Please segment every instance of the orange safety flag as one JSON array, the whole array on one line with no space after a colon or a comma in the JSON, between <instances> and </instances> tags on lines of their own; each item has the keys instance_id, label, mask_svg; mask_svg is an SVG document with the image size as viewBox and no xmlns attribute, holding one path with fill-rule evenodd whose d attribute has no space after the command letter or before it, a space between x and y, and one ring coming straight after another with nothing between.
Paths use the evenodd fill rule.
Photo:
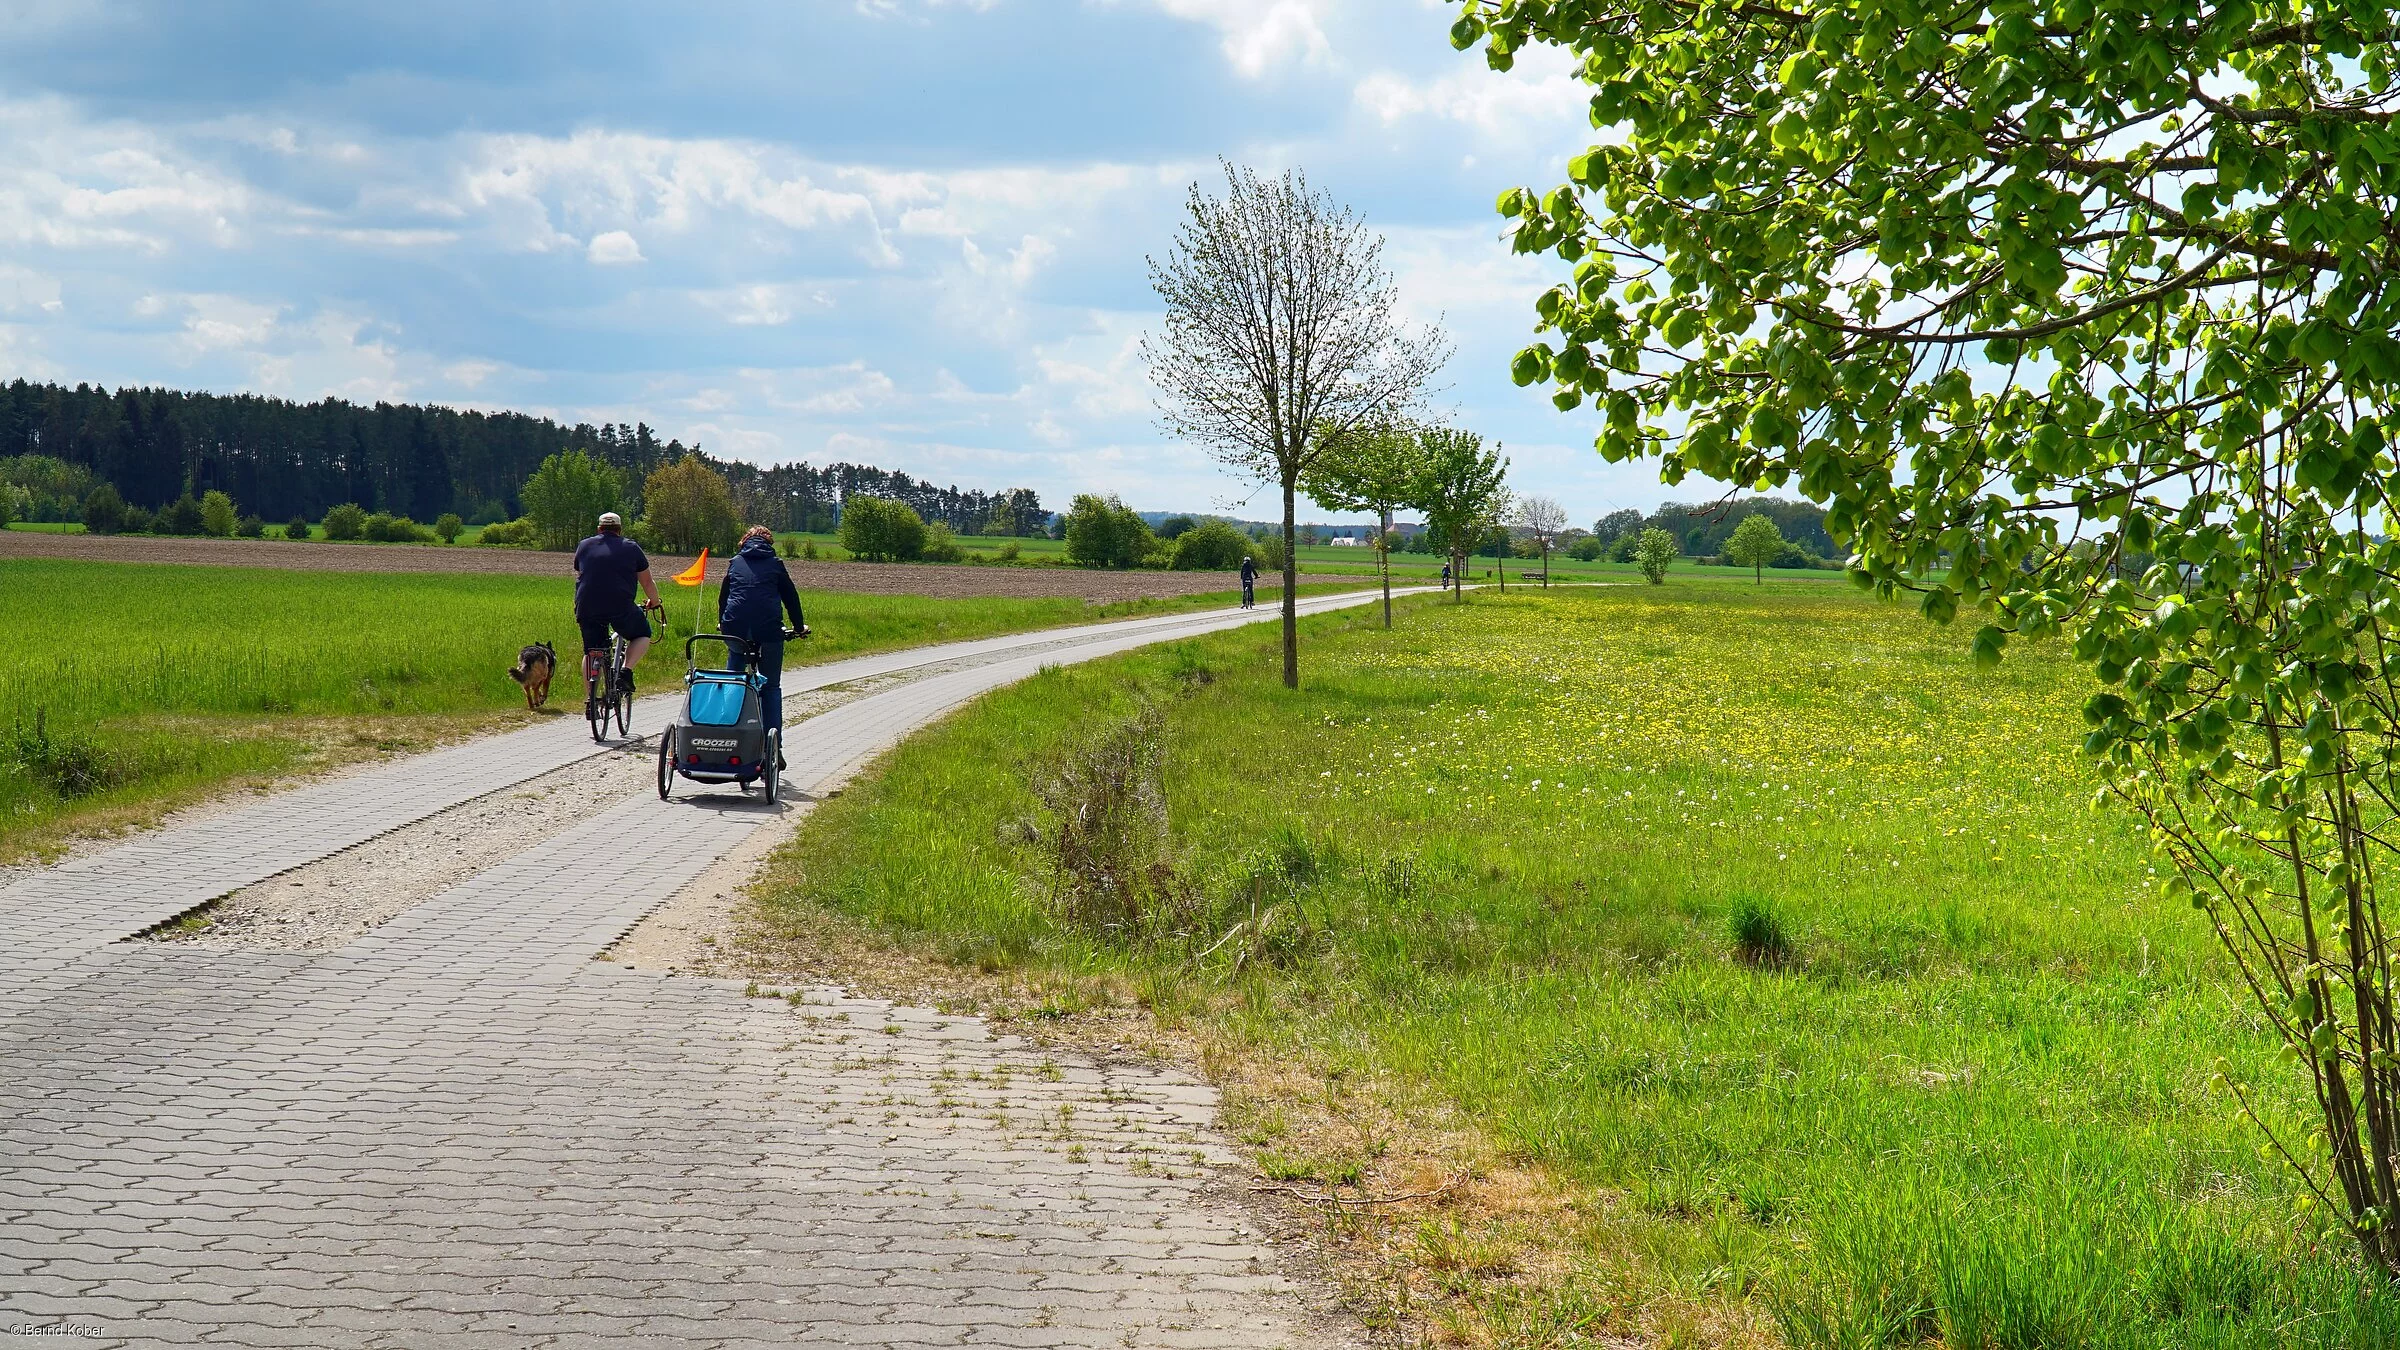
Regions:
<instances>
[{"instance_id":1,"label":"orange safety flag","mask_svg":"<svg viewBox=\"0 0 2400 1350\"><path fill-rule=\"evenodd\" d=\"M696 561L688 568L672 578L675 583L686 586L704 586L709 550L705 546Z\"/></svg>"}]
</instances>

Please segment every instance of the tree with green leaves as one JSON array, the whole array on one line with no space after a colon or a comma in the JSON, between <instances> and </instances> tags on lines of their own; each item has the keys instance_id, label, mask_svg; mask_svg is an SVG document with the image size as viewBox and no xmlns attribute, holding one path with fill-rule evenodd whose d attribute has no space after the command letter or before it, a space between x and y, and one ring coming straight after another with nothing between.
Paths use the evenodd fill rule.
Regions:
<instances>
[{"instance_id":1,"label":"tree with green leaves","mask_svg":"<svg viewBox=\"0 0 2400 1350\"><path fill-rule=\"evenodd\" d=\"M1662 585L1671 565L1681 555L1673 537L1663 530L1647 527L1636 537L1632 558L1646 580L1653 585Z\"/></svg>"},{"instance_id":2,"label":"tree with green leaves","mask_svg":"<svg viewBox=\"0 0 2400 1350\"><path fill-rule=\"evenodd\" d=\"M1862 588L1915 601L1938 624L1972 613L1974 660L1996 664L2013 637L2056 635L2099 675L2085 745L2106 785L2152 824L2170 890L2192 898L2293 1062L2319 1118L2309 1130L2276 1129L2245 1082L2226 1085L2373 1265L2400 1276L2400 1023L2392 931L2379 906L2400 811L2400 464L2390 409L2399 390L2400 46L2388 11L2218 4L2175 9L2074 0L1932 10L1902 3L1700 6L1608 0L1476 0L1452 32L1503 70L1533 43L1569 48L1608 139L1570 161L1564 184L1502 195L1517 250L1556 254L1574 273L1535 304L1546 337L1514 360L1520 383L1550 382L1561 409L1596 402L1604 458L1657 457L1670 484L1692 473L1759 490L1792 484L1819 503Z\"/></svg>"},{"instance_id":3,"label":"tree with green leaves","mask_svg":"<svg viewBox=\"0 0 2400 1350\"><path fill-rule=\"evenodd\" d=\"M1415 430L1399 422L1373 424L1335 438L1301 480L1304 491L1319 505L1331 511L1374 513L1379 523L1375 538L1385 627L1392 627L1389 548L1394 511L1409 502L1425 471Z\"/></svg>"},{"instance_id":4,"label":"tree with green leaves","mask_svg":"<svg viewBox=\"0 0 2400 1350\"><path fill-rule=\"evenodd\" d=\"M526 517L535 523L543 549L567 552L596 530L599 515L622 508L626 496L624 478L618 470L581 450L567 450L547 456L519 493ZM333 537L328 516L328 538Z\"/></svg>"},{"instance_id":5,"label":"tree with green leaves","mask_svg":"<svg viewBox=\"0 0 2400 1350\"><path fill-rule=\"evenodd\" d=\"M1725 547L1724 557L1736 566L1747 565L1754 568L1754 585L1763 584L1763 567L1778 558L1785 545L1782 535L1771 518L1763 514L1750 514L1741 519Z\"/></svg>"},{"instance_id":6,"label":"tree with green leaves","mask_svg":"<svg viewBox=\"0 0 2400 1350\"><path fill-rule=\"evenodd\" d=\"M644 516L666 552L689 556L704 548L712 548L722 556L737 545L743 526L726 478L696 456L688 454L648 475L643 489Z\"/></svg>"},{"instance_id":7,"label":"tree with green leaves","mask_svg":"<svg viewBox=\"0 0 2400 1350\"><path fill-rule=\"evenodd\" d=\"M87 533L113 536L125 527L126 505L120 493L113 485L103 482L92 488L83 500L81 513Z\"/></svg>"},{"instance_id":8,"label":"tree with green leaves","mask_svg":"<svg viewBox=\"0 0 2400 1350\"><path fill-rule=\"evenodd\" d=\"M924 521L912 507L896 500L858 494L844 500L837 538L843 548L856 558L869 561L913 561L921 557L928 537Z\"/></svg>"},{"instance_id":9,"label":"tree with green leaves","mask_svg":"<svg viewBox=\"0 0 2400 1350\"><path fill-rule=\"evenodd\" d=\"M232 537L240 517L231 497L222 491L210 490L201 498L201 530L205 535L221 538Z\"/></svg>"},{"instance_id":10,"label":"tree with green leaves","mask_svg":"<svg viewBox=\"0 0 2400 1350\"><path fill-rule=\"evenodd\" d=\"M1457 601L1462 603L1467 561L1480 534L1496 516L1505 497L1508 462L1496 446L1486 451L1482 438L1473 432L1437 426L1422 426L1414 429L1420 473L1406 503L1424 515L1429 531L1444 541L1450 559Z\"/></svg>"},{"instance_id":11,"label":"tree with green leaves","mask_svg":"<svg viewBox=\"0 0 2400 1350\"><path fill-rule=\"evenodd\" d=\"M1155 537L1140 516L1114 495L1080 494L1074 498L1066 518L1065 549L1070 560L1080 566L1123 569L1139 566L1156 545Z\"/></svg>"},{"instance_id":12,"label":"tree with green leaves","mask_svg":"<svg viewBox=\"0 0 2400 1350\"><path fill-rule=\"evenodd\" d=\"M1294 170L1271 180L1227 163L1225 195L1212 198L1195 182L1188 193L1186 217L1165 258L1151 260L1152 283L1166 310L1163 330L1142 346L1170 433L1204 446L1229 468L1281 489L1283 677L1288 688L1298 687L1296 501L1301 482L1330 444L1363 428L1404 415L1448 356L1448 341L1437 328L1410 334L1399 321L1397 286L1381 258L1382 239Z\"/></svg>"}]
</instances>

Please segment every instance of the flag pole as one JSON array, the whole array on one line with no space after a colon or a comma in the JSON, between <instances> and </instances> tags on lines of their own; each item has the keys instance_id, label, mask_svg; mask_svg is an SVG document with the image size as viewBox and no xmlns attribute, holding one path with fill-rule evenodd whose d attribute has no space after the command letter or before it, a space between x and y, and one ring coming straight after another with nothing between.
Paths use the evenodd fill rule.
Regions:
<instances>
[{"instance_id":1,"label":"flag pole","mask_svg":"<svg viewBox=\"0 0 2400 1350\"><path fill-rule=\"evenodd\" d=\"M671 578L676 584L698 588L700 592L695 601L695 635L705 630L701 623L705 602L705 582L706 568L709 557L709 549L704 546L695 562L689 568Z\"/></svg>"}]
</instances>

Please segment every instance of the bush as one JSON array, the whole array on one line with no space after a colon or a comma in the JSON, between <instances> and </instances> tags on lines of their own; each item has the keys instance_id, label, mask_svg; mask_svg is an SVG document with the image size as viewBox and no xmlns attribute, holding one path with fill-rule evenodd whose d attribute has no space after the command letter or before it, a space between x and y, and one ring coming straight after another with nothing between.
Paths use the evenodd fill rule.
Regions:
<instances>
[{"instance_id":1,"label":"bush","mask_svg":"<svg viewBox=\"0 0 2400 1350\"><path fill-rule=\"evenodd\" d=\"M432 527L433 534L444 544L453 544L465 530L465 523L457 513L446 513L437 518Z\"/></svg>"},{"instance_id":2,"label":"bush","mask_svg":"<svg viewBox=\"0 0 2400 1350\"><path fill-rule=\"evenodd\" d=\"M1001 546L996 555L997 560L1004 562L1017 562L1021 557L1021 546L1017 539L1011 538Z\"/></svg>"},{"instance_id":3,"label":"bush","mask_svg":"<svg viewBox=\"0 0 2400 1350\"><path fill-rule=\"evenodd\" d=\"M1674 538L1663 530L1652 528L1643 531L1636 542L1634 557L1644 576L1652 585L1663 584L1669 567L1679 554Z\"/></svg>"},{"instance_id":4,"label":"bush","mask_svg":"<svg viewBox=\"0 0 2400 1350\"><path fill-rule=\"evenodd\" d=\"M964 560L964 554L948 525L936 522L927 525L924 544L921 556L925 561L948 563L956 563Z\"/></svg>"},{"instance_id":5,"label":"bush","mask_svg":"<svg viewBox=\"0 0 2400 1350\"><path fill-rule=\"evenodd\" d=\"M844 501L838 536L841 546L857 559L872 561L917 560L924 552L927 536L925 524L914 509L899 501L869 496L851 496Z\"/></svg>"},{"instance_id":6,"label":"bush","mask_svg":"<svg viewBox=\"0 0 2400 1350\"><path fill-rule=\"evenodd\" d=\"M480 545L506 547L534 547L540 543L539 527L530 519L520 519L486 525L477 539Z\"/></svg>"},{"instance_id":7,"label":"bush","mask_svg":"<svg viewBox=\"0 0 2400 1350\"><path fill-rule=\"evenodd\" d=\"M231 537L238 525L238 516L233 502L229 495L221 491L211 490L205 494L200 503L201 529L207 535L220 538Z\"/></svg>"},{"instance_id":8,"label":"bush","mask_svg":"<svg viewBox=\"0 0 2400 1350\"><path fill-rule=\"evenodd\" d=\"M1249 554L1262 571L1280 571L1284 561L1283 545L1279 530L1262 530L1249 536Z\"/></svg>"},{"instance_id":9,"label":"bush","mask_svg":"<svg viewBox=\"0 0 2400 1350\"><path fill-rule=\"evenodd\" d=\"M1817 566L1819 560L1798 544L1786 542L1776 556L1766 564L1771 568L1791 570L1805 570Z\"/></svg>"},{"instance_id":10,"label":"bush","mask_svg":"<svg viewBox=\"0 0 2400 1350\"><path fill-rule=\"evenodd\" d=\"M296 516L283 526L283 536L286 540L299 541L308 540L312 534L312 528L309 521L303 516Z\"/></svg>"},{"instance_id":11,"label":"bush","mask_svg":"<svg viewBox=\"0 0 2400 1350\"><path fill-rule=\"evenodd\" d=\"M260 516L252 514L241 517L235 528L235 533L240 537L248 539L262 539L265 534L265 524Z\"/></svg>"},{"instance_id":12,"label":"bush","mask_svg":"<svg viewBox=\"0 0 2400 1350\"><path fill-rule=\"evenodd\" d=\"M344 503L329 510L324 518L323 533L327 540L344 541L357 540L363 536L368 517L362 508L352 503Z\"/></svg>"},{"instance_id":13,"label":"bush","mask_svg":"<svg viewBox=\"0 0 2400 1350\"><path fill-rule=\"evenodd\" d=\"M1211 519L1182 533L1175 539L1172 565L1177 570L1229 570L1238 567L1243 557L1253 555L1253 541L1229 524Z\"/></svg>"},{"instance_id":14,"label":"bush","mask_svg":"<svg viewBox=\"0 0 2400 1350\"><path fill-rule=\"evenodd\" d=\"M87 532L104 535L116 534L126 528L128 509L121 495L112 484L102 483L93 488L83 501L82 512Z\"/></svg>"},{"instance_id":15,"label":"bush","mask_svg":"<svg viewBox=\"0 0 2400 1350\"><path fill-rule=\"evenodd\" d=\"M159 511L153 519L152 528L155 533L179 536L196 536L202 533L203 526L202 505L187 491L172 503Z\"/></svg>"},{"instance_id":16,"label":"bush","mask_svg":"<svg viewBox=\"0 0 2400 1350\"><path fill-rule=\"evenodd\" d=\"M1156 539L1141 518L1114 495L1104 498L1091 493L1076 496L1066 518L1065 539L1069 561L1088 567L1128 568L1140 565L1153 548Z\"/></svg>"},{"instance_id":17,"label":"bush","mask_svg":"<svg viewBox=\"0 0 2400 1350\"><path fill-rule=\"evenodd\" d=\"M1193 919L1193 898L1165 863L1168 822L1162 767L1164 717L1155 706L1145 706L1135 715L1073 747L1034 781L1034 790L1052 820L1046 839L1053 871L1051 902L1065 923L1127 944L1163 935Z\"/></svg>"},{"instance_id":18,"label":"bush","mask_svg":"<svg viewBox=\"0 0 2400 1350\"><path fill-rule=\"evenodd\" d=\"M154 529L156 522L154 514L145 508L129 505L124 508L122 527L123 533L148 533Z\"/></svg>"},{"instance_id":19,"label":"bush","mask_svg":"<svg viewBox=\"0 0 2400 1350\"><path fill-rule=\"evenodd\" d=\"M1606 542L1594 536L1586 536L1577 540L1567 551L1570 558L1578 561L1591 562L1599 560L1609 548Z\"/></svg>"},{"instance_id":20,"label":"bush","mask_svg":"<svg viewBox=\"0 0 2400 1350\"><path fill-rule=\"evenodd\" d=\"M379 512L367 517L362 526L363 538L373 542L398 543L418 543L433 542L432 532L405 516L394 516L388 513Z\"/></svg>"}]
</instances>

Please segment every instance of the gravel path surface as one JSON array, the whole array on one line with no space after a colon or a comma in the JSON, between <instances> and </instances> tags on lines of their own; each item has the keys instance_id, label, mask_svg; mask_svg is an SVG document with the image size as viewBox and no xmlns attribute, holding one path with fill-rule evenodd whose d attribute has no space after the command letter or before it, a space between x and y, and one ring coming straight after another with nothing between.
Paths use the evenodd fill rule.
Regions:
<instances>
[{"instance_id":1,"label":"gravel path surface","mask_svg":"<svg viewBox=\"0 0 2400 1350\"><path fill-rule=\"evenodd\" d=\"M102 537L0 530L0 558L43 558L359 572L458 572L571 578L572 572L565 554L478 546L386 545L123 536ZM786 560L797 585L804 590L943 597L1076 598L1104 602L1230 592L1238 589L1238 577L1223 572L1099 571L1062 567L888 564ZM1305 585L1369 585L1372 578L1311 575ZM686 567L690 560L654 554L654 573L663 576ZM1261 581L1261 599L1280 590Z\"/></svg>"}]
</instances>

